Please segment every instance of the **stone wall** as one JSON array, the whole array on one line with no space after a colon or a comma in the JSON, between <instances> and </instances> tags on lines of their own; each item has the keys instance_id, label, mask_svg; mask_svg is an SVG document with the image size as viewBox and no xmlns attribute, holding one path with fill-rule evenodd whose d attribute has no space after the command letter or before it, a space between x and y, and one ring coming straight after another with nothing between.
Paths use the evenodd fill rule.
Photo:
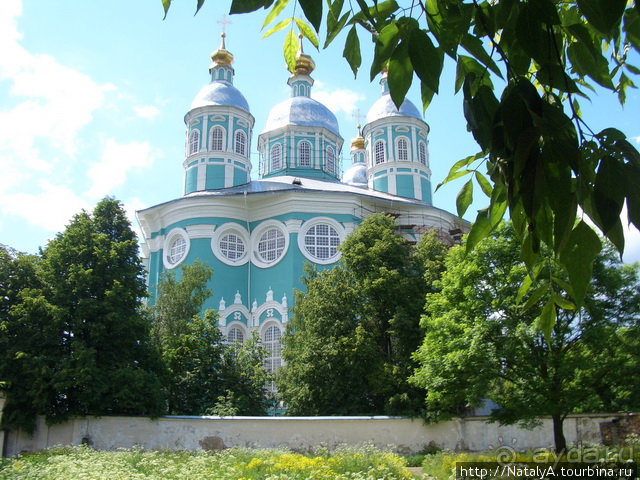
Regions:
<instances>
[{"instance_id":1,"label":"stone wall","mask_svg":"<svg viewBox=\"0 0 640 480\"><path fill-rule=\"evenodd\" d=\"M251 447L282 447L306 452L321 445L331 448L343 444L371 443L381 448L391 447L401 453L416 453L428 448L436 447L445 449L479 451L507 445L517 451L542 447L551 447L553 439L551 418L542 419L540 427L530 430L487 422L486 417L472 417L433 424L424 424L421 420L387 417L164 417L156 419L137 417L75 418L63 424L47 426L42 418L38 418L36 431L33 436L19 431L6 432L5 455L10 456L23 452L39 450L57 445L79 445L86 442L95 448L109 450L139 446L148 449L189 450L218 449L236 446ZM630 425L638 422L639 414L568 415L563 427L568 444L603 443L611 425Z\"/></svg>"}]
</instances>

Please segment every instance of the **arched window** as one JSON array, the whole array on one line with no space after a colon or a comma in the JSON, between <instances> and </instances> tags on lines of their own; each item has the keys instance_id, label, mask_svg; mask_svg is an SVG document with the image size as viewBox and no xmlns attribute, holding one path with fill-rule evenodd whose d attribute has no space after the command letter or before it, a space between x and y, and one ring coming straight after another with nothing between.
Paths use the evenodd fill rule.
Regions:
<instances>
[{"instance_id":1,"label":"arched window","mask_svg":"<svg viewBox=\"0 0 640 480\"><path fill-rule=\"evenodd\" d=\"M376 165L384 162L385 160L385 146L383 140L379 140L375 142L374 147L374 153L375 163Z\"/></svg>"},{"instance_id":2,"label":"arched window","mask_svg":"<svg viewBox=\"0 0 640 480\"><path fill-rule=\"evenodd\" d=\"M196 153L199 151L200 136L200 131L196 129L195 129L193 130L192 130L189 136L189 155Z\"/></svg>"},{"instance_id":3,"label":"arched window","mask_svg":"<svg viewBox=\"0 0 640 480\"><path fill-rule=\"evenodd\" d=\"M219 126L214 126L211 130L210 137L210 141L209 150L214 151L223 151L224 136L224 132L225 133L223 128Z\"/></svg>"},{"instance_id":4,"label":"arched window","mask_svg":"<svg viewBox=\"0 0 640 480\"><path fill-rule=\"evenodd\" d=\"M272 147L271 152L271 171L279 170L281 167L281 159L282 153L281 146L280 144L276 144Z\"/></svg>"},{"instance_id":5,"label":"arched window","mask_svg":"<svg viewBox=\"0 0 640 480\"><path fill-rule=\"evenodd\" d=\"M326 149L326 168L329 173L335 174L336 172L336 166L335 155L333 147L329 146Z\"/></svg>"},{"instance_id":6,"label":"arched window","mask_svg":"<svg viewBox=\"0 0 640 480\"><path fill-rule=\"evenodd\" d=\"M418 146L419 154L419 160L421 164L426 165L427 161L427 156L426 147L425 143L421 141Z\"/></svg>"},{"instance_id":7,"label":"arched window","mask_svg":"<svg viewBox=\"0 0 640 480\"><path fill-rule=\"evenodd\" d=\"M236 343L240 344L244 343L244 335L241 329L237 327L234 327L228 332L227 337L227 342L232 345Z\"/></svg>"},{"instance_id":8,"label":"arched window","mask_svg":"<svg viewBox=\"0 0 640 480\"><path fill-rule=\"evenodd\" d=\"M298 164L301 166L311 166L311 146L309 142L305 141L301 141L298 145Z\"/></svg>"},{"instance_id":9,"label":"arched window","mask_svg":"<svg viewBox=\"0 0 640 480\"><path fill-rule=\"evenodd\" d=\"M281 365L281 330L276 326L274 325L267 328L263 337L263 344L267 354L265 360L265 370L269 372L275 372Z\"/></svg>"},{"instance_id":10,"label":"arched window","mask_svg":"<svg viewBox=\"0 0 640 480\"><path fill-rule=\"evenodd\" d=\"M242 155L246 155L246 136L243 130L238 130L235 135L235 152L238 154Z\"/></svg>"},{"instance_id":11,"label":"arched window","mask_svg":"<svg viewBox=\"0 0 640 480\"><path fill-rule=\"evenodd\" d=\"M397 143L397 159L400 161L408 161L408 147L407 140L403 138L400 138Z\"/></svg>"}]
</instances>

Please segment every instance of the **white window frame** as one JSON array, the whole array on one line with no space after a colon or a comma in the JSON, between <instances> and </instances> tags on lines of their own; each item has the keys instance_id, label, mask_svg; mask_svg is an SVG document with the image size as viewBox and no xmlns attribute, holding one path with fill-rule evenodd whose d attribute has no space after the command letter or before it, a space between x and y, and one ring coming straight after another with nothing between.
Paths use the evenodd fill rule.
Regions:
<instances>
[{"instance_id":1,"label":"white window frame","mask_svg":"<svg viewBox=\"0 0 640 480\"><path fill-rule=\"evenodd\" d=\"M227 332L225 336L225 343L232 345L236 342L229 341L229 335L235 328L242 334L243 338L242 342L237 342L240 344L244 344L248 337L246 329L243 324L237 321L234 321L227 326Z\"/></svg>"},{"instance_id":2,"label":"white window frame","mask_svg":"<svg viewBox=\"0 0 640 480\"><path fill-rule=\"evenodd\" d=\"M315 217L305 222L302 225L298 234L298 248L305 258L316 264L325 265L331 264L337 262L341 256L341 252L337 250L335 254L328 258L324 259L319 258L313 255L306 249L305 238L311 228L315 227L322 224L327 224L335 230L339 238L339 245L343 242L346 236L346 232L344 227L340 223L333 219L328 217Z\"/></svg>"},{"instance_id":3,"label":"white window frame","mask_svg":"<svg viewBox=\"0 0 640 480\"><path fill-rule=\"evenodd\" d=\"M235 153L240 154L238 155L246 156L247 148L247 136L243 130L237 130L234 137L235 142L234 143L234 149Z\"/></svg>"},{"instance_id":4,"label":"white window frame","mask_svg":"<svg viewBox=\"0 0 640 480\"><path fill-rule=\"evenodd\" d=\"M260 268L269 268L279 263L286 255L289 247L290 239L290 235L286 227L282 222L275 220L267 220L258 225L251 233L251 263ZM260 241L263 235L272 228L277 228L284 236L284 246L280 255L274 260L270 262L263 260L258 251Z\"/></svg>"},{"instance_id":5,"label":"white window frame","mask_svg":"<svg viewBox=\"0 0 640 480\"><path fill-rule=\"evenodd\" d=\"M197 154L200 150L200 132L198 128L193 128L189 134L189 140L188 147L189 155Z\"/></svg>"},{"instance_id":6,"label":"white window frame","mask_svg":"<svg viewBox=\"0 0 640 480\"><path fill-rule=\"evenodd\" d=\"M326 167L326 171L330 173L335 175L337 171L336 166L336 159L335 150L333 146L330 145L325 148Z\"/></svg>"},{"instance_id":7,"label":"white window frame","mask_svg":"<svg viewBox=\"0 0 640 480\"><path fill-rule=\"evenodd\" d=\"M424 141L419 141L418 146L418 161L423 165L427 166L428 161L427 160L427 150L426 145Z\"/></svg>"},{"instance_id":8,"label":"white window frame","mask_svg":"<svg viewBox=\"0 0 640 480\"><path fill-rule=\"evenodd\" d=\"M374 143L373 153L374 155L374 166L386 162L386 146L384 140L376 140ZM379 152L378 146L382 146ZM379 154L382 154L380 159Z\"/></svg>"},{"instance_id":9,"label":"white window frame","mask_svg":"<svg viewBox=\"0 0 640 480\"><path fill-rule=\"evenodd\" d=\"M270 152L269 158L270 170L271 172L276 171L282 169L282 146L280 143L276 143L271 147ZM276 167L274 158L276 150L278 152L277 159L278 162Z\"/></svg>"},{"instance_id":10,"label":"white window frame","mask_svg":"<svg viewBox=\"0 0 640 480\"><path fill-rule=\"evenodd\" d=\"M311 151L312 153L311 143L306 140L301 140L298 144L298 166L312 167L312 156ZM303 160L303 146L307 146L306 156L306 164Z\"/></svg>"},{"instance_id":11,"label":"white window frame","mask_svg":"<svg viewBox=\"0 0 640 480\"><path fill-rule=\"evenodd\" d=\"M409 141L405 136L399 137L396 141L396 161L409 161ZM400 145L403 144L403 147Z\"/></svg>"},{"instance_id":12,"label":"white window frame","mask_svg":"<svg viewBox=\"0 0 640 480\"><path fill-rule=\"evenodd\" d=\"M251 239L246 229L241 224L230 222L222 225L215 230L211 240L211 249L216 258L227 265L234 266L244 265L249 261L251 248ZM234 234L240 238L244 244L245 250L243 256L234 260L225 256L219 245L223 237L229 234Z\"/></svg>"},{"instance_id":13,"label":"white window frame","mask_svg":"<svg viewBox=\"0 0 640 480\"><path fill-rule=\"evenodd\" d=\"M183 228L174 228L166 235L163 246L162 258L165 269L173 269L179 265L187 258L190 248L190 239L188 234ZM185 249L180 259L173 263L169 261L170 250L174 242L174 241L181 237L185 242Z\"/></svg>"},{"instance_id":14,"label":"white window frame","mask_svg":"<svg viewBox=\"0 0 640 480\"><path fill-rule=\"evenodd\" d=\"M209 132L209 151L214 151L218 152L225 151L225 146L226 132L223 126L218 125L214 125ZM221 132L220 143L220 148L214 148L214 132Z\"/></svg>"},{"instance_id":15,"label":"white window frame","mask_svg":"<svg viewBox=\"0 0 640 480\"><path fill-rule=\"evenodd\" d=\"M274 360L278 359L278 365L274 368L267 371L276 372L279 368L283 366L282 357L282 346L283 328L276 322L269 322L264 324L260 337L263 346L268 354L265 357L265 369L267 369L267 362L271 362L272 367ZM279 335L277 339L277 349L272 351L267 345L267 333L271 331L278 331ZM273 340L269 340L269 344L275 341ZM275 351L277 355L271 355Z\"/></svg>"}]
</instances>

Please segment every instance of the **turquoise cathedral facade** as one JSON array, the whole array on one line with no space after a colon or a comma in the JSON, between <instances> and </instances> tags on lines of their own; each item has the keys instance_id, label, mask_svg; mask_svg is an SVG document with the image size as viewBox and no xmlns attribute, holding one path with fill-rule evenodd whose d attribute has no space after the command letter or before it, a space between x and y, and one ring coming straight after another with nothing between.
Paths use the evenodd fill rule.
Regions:
<instances>
[{"instance_id":1,"label":"turquoise cathedral facade","mask_svg":"<svg viewBox=\"0 0 640 480\"><path fill-rule=\"evenodd\" d=\"M294 289L303 289L301 281L305 261L327 269L341 259L337 247L366 216L376 212L385 212L395 216L400 233L411 242L417 242L425 230L436 229L445 241L455 241L465 227L457 216L432 206L428 145L429 127L414 104L406 99L398 111L390 98L384 72L381 79L382 95L369 110L364 127L351 142L350 153L351 165L342 175L340 164L343 142L336 117L328 108L312 98L314 61L299 48L295 69L288 80L292 96L273 107L257 140L259 156L259 180L251 180L252 165L250 151L255 121L244 95L234 87L233 55L226 49L223 33L221 46L211 55L210 82L199 91L185 117L186 137L184 196L137 212L144 236L143 252L148 269L148 286L153 299L163 272L199 260L213 267L214 274L209 286L214 293L204 306L217 310L220 316L219 327L229 341L244 341L256 330L269 353L267 368L272 371L280 367L280 339L290 315Z\"/></svg>"}]
</instances>

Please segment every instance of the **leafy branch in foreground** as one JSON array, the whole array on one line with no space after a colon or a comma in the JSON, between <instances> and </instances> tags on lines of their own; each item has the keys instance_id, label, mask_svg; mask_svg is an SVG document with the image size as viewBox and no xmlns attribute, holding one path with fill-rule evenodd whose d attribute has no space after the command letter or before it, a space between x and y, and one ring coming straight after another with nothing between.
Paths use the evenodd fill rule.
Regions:
<instances>
[{"instance_id":1,"label":"leafy branch in foreground","mask_svg":"<svg viewBox=\"0 0 640 480\"><path fill-rule=\"evenodd\" d=\"M640 154L621 131L611 128L593 132L581 114L579 102L598 86L615 94L624 105L628 88L635 88L632 78L640 73L640 69L630 62L640 51L640 4L622 0L584 0L561 2L546 0L465 1L459 0L412 0L410 5L401 6L394 0L347 3L334 0L312 0L296 0L305 17L318 34L325 19L325 48L344 30L348 30L343 55L356 75L361 65L359 31L371 36L374 54L370 70L371 80L386 67L391 97L399 107L415 78L419 81L424 109L438 92L445 56L456 62L455 92L462 91L464 115L481 153L456 163L444 182L472 174L489 200L489 206L479 211L466 243L469 251L496 228L507 209L519 239L522 260L526 263L531 282L539 281L543 264L557 260L567 273L568 282L544 279L549 294L558 288L568 293L577 307L583 304L586 287L591 277L593 260L602 248L595 227L614 244L621 255L624 249L623 225L620 216L626 202L629 223L640 229ZM231 0L230 14L266 9L268 21L274 20L290 0ZM549 336L553 327L558 296L552 295L537 322ZM458 214L463 215L473 200L473 182L466 181L457 199ZM299 31L313 42L309 26L300 19ZM162 0L166 15L172 0ZM284 42L291 44L292 30ZM472 167L475 160L482 160L481 165Z\"/></svg>"}]
</instances>

